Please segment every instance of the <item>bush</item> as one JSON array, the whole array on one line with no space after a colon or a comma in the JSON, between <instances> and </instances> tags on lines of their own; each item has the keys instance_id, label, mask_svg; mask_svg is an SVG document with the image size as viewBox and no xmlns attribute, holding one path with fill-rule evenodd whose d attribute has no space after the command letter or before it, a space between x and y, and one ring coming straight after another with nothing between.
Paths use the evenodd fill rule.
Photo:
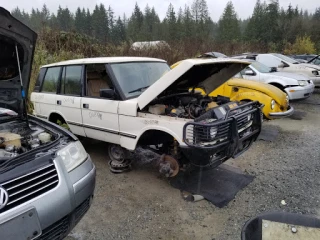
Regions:
<instances>
[{"instance_id":1,"label":"bush","mask_svg":"<svg viewBox=\"0 0 320 240\"><path fill-rule=\"evenodd\" d=\"M285 50L284 51L285 54L314 54L316 51L315 44L310 38L310 36L306 36L302 37L297 37L293 45L288 43Z\"/></svg>"}]
</instances>

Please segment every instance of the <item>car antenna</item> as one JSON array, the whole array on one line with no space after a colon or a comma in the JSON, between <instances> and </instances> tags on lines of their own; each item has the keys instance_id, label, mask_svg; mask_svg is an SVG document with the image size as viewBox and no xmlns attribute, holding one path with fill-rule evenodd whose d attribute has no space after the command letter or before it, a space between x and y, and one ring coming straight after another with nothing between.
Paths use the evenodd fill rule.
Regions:
<instances>
[{"instance_id":1,"label":"car antenna","mask_svg":"<svg viewBox=\"0 0 320 240\"><path fill-rule=\"evenodd\" d=\"M25 116L26 122L28 127L29 127L28 114L26 112L26 95L24 89L22 78L20 63L20 60L18 50L17 43L15 43L15 47L17 60L19 75L20 79L21 91L21 96L22 96L24 112L23 113Z\"/></svg>"}]
</instances>

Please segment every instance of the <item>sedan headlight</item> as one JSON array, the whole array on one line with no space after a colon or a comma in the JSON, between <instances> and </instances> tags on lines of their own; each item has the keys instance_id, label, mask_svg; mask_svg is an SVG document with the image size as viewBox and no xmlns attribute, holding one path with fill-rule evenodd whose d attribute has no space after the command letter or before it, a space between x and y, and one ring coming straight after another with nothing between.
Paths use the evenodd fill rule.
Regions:
<instances>
[{"instance_id":1,"label":"sedan headlight","mask_svg":"<svg viewBox=\"0 0 320 240\"><path fill-rule=\"evenodd\" d=\"M61 157L66 168L68 172L72 171L74 169L84 162L87 158L88 155L86 151L80 141L76 141L78 142L73 142L69 144L65 147L57 152L57 155Z\"/></svg>"},{"instance_id":2,"label":"sedan headlight","mask_svg":"<svg viewBox=\"0 0 320 240\"><path fill-rule=\"evenodd\" d=\"M271 103L271 109L273 110L275 106L275 100L272 100Z\"/></svg>"},{"instance_id":3,"label":"sedan headlight","mask_svg":"<svg viewBox=\"0 0 320 240\"><path fill-rule=\"evenodd\" d=\"M298 84L301 86L306 86L308 82L304 80L298 80Z\"/></svg>"},{"instance_id":4,"label":"sedan headlight","mask_svg":"<svg viewBox=\"0 0 320 240\"><path fill-rule=\"evenodd\" d=\"M319 72L317 71L312 71L312 74L316 76L320 75L319 74Z\"/></svg>"}]
</instances>

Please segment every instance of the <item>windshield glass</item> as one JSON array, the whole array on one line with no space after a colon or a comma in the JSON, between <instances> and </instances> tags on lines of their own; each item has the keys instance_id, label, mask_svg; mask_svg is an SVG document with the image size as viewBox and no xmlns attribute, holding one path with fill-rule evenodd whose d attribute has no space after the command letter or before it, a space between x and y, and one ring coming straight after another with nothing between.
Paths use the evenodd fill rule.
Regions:
<instances>
[{"instance_id":1,"label":"windshield glass","mask_svg":"<svg viewBox=\"0 0 320 240\"><path fill-rule=\"evenodd\" d=\"M281 54L272 54L275 56L279 58L287 63L295 64L299 64L299 62L292 58L285 56Z\"/></svg>"},{"instance_id":2,"label":"windshield glass","mask_svg":"<svg viewBox=\"0 0 320 240\"><path fill-rule=\"evenodd\" d=\"M155 82L167 72L171 69L170 68L167 63L163 62L133 62L129 63L122 63L110 64L113 72L126 98L130 98L139 96L144 90Z\"/></svg>"},{"instance_id":3,"label":"windshield glass","mask_svg":"<svg viewBox=\"0 0 320 240\"><path fill-rule=\"evenodd\" d=\"M251 66L255 68L258 72L263 73L267 73L271 72L271 68L259 62L252 62Z\"/></svg>"}]
</instances>

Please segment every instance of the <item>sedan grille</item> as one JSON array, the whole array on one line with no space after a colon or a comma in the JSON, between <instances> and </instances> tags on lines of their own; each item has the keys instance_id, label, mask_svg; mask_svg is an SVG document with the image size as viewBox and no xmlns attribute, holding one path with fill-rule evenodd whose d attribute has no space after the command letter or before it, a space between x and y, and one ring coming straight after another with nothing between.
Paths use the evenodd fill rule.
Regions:
<instances>
[{"instance_id":1,"label":"sedan grille","mask_svg":"<svg viewBox=\"0 0 320 240\"><path fill-rule=\"evenodd\" d=\"M52 189L58 185L59 180L57 172L54 164L50 164L37 170L14 179L4 183L0 184L8 193L9 199L7 204L5 208L1 209L1 212L8 210L26 202Z\"/></svg>"}]
</instances>

